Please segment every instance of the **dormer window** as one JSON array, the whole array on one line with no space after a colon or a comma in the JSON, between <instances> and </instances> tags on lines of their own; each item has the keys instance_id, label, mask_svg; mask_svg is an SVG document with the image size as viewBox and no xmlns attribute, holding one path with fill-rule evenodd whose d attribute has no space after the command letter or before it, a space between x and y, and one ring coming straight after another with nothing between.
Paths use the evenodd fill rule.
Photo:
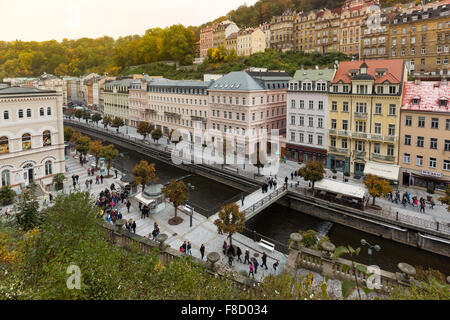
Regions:
<instances>
[{"instance_id":1,"label":"dormer window","mask_svg":"<svg viewBox=\"0 0 450 320\"><path fill-rule=\"evenodd\" d=\"M412 104L415 105L419 105L420 99L421 98L413 98L412 100Z\"/></svg>"},{"instance_id":2,"label":"dormer window","mask_svg":"<svg viewBox=\"0 0 450 320\"><path fill-rule=\"evenodd\" d=\"M360 67L360 74L367 74L368 67L366 63L364 61L363 63Z\"/></svg>"},{"instance_id":3,"label":"dormer window","mask_svg":"<svg viewBox=\"0 0 450 320\"><path fill-rule=\"evenodd\" d=\"M445 98L441 98L439 101L439 106L442 107L446 107L448 102L449 101Z\"/></svg>"}]
</instances>

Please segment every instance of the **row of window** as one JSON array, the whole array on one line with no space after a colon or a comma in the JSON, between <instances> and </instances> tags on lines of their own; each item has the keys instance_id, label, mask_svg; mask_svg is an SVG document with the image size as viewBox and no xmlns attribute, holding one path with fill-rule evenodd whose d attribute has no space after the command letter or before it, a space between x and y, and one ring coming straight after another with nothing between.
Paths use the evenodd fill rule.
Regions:
<instances>
[{"instance_id":1,"label":"row of window","mask_svg":"<svg viewBox=\"0 0 450 320\"><path fill-rule=\"evenodd\" d=\"M358 132L365 133L366 131L366 121L356 121L355 124L355 131ZM374 134L382 134L382 124L380 123L375 123L374 126ZM388 127L388 135L391 136L395 136L395 124L389 124ZM345 131L349 130L348 121L349 120L342 120L342 130ZM337 120L335 119L331 119L331 129L337 130Z\"/></svg>"},{"instance_id":2,"label":"row of window","mask_svg":"<svg viewBox=\"0 0 450 320\"><path fill-rule=\"evenodd\" d=\"M23 151L28 150L32 148L32 138L30 134L28 133L24 133L21 138L22 142L22 149ZM0 154L6 154L10 152L9 145L9 141L8 137L4 136L0 138ZM42 136L43 140L43 147L50 146L51 146L51 132L47 130L43 132Z\"/></svg>"},{"instance_id":3,"label":"row of window","mask_svg":"<svg viewBox=\"0 0 450 320\"><path fill-rule=\"evenodd\" d=\"M177 112L180 114L194 116L207 117L207 111L188 109L173 107L164 106L150 105L151 108L156 108L156 110L158 110L166 112Z\"/></svg>"},{"instance_id":4,"label":"row of window","mask_svg":"<svg viewBox=\"0 0 450 320\"><path fill-rule=\"evenodd\" d=\"M2 187L7 186L11 186L11 171L6 169L1 172L1 185ZM45 176L52 175L52 162L49 160L45 162L44 167L45 172Z\"/></svg>"},{"instance_id":5,"label":"row of window","mask_svg":"<svg viewBox=\"0 0 450 320\"><path fill-rule=\"evenodd\" d=\"M428 160L428 167L433 169L437 169L438 165L438 161L436 158L430 157ZM423 167L424 165L424 156L418 155L416 157L416 166ZM406 164L411 164L411 155L407 153L403 153L403 163ZM442 169L446 171L450 171L450 160L443 160L442 167Z\"/></svg>"},{"instance_id":6,"label":"row of window","mask_svg":"<svg viewBox=\"0 0 450 320\"><path fill-rule=\"evenodd\" d=\"M417 120L417 127L421 128L425 128L426 126L426 117L423 117L419 116ZM439 129L439 118L431 118L430 121L430 128L433 129ZM412 116L406 116L405 119L405 126L412 126L413 118ZM450 119L445 119L445 128L446 130L450 130Z\"/></svg>"},{"instance_id":7,"label":"row of window","mask_svg":"<svg viewBox=\"0 0 450 320\"><path fill-rule=\"evenodd\" d=\"M366 151L365 146L366 145L364 141L357 140L356 142L355 140L355 151L358 152L364 152ZM393 144L388 144L387 147L387 156L389 156L393 157L395 148ZM373 153L379 155L380 155L381 148L381 144L379 143L374 143L373 146L374 146ZM342 139L341 140L341 148L344 149L348 149L348 140L344 138ZM337 141L335 137L330 137L330 146L332 147L336 147L336 141Z\"/></svg>"},{"instance_id":8,"label":"row of window","mask_svg":"<svg viewBox=\"0 0 450 320\"><path fill-rule=\"evenodd\" d=\"M223 97L219 96L215 97L216 96L212 96L212 103L233 104L233 99L234 98L230 96L227 100L227 97L223 96ZM271 98L271 103L275 102L275 96L276 98L276 102L285 101L284 99L284 95L272 95ZM241 105L246 105L247 101L245 97L239 98L240 97L235 97L234 101L236 102L234 104L239 105L240 103L238 102L242 101ZM256 97L252 97L252 105L256 105ZM264 97L260 96L260 104L264 104ZM267 95L266 102L266 103L270 103L270 99ZM217 97L217 101L216 103L216 99Z\"/></svg>"},{"instance_id":9,"label":"row of window","mask_svg":"<svg viewBox=\"0 0 450 320\"><path fill-rule=\"evenodd\" d=\"M238 134L245 135L245 129L243 128L235 127L233 132L233 127L228 125L223 125L223 130L226 134L226 132ZM271 124L271 126L267 125L266 128L267 132L269 132L271 127L271 129L280 129L283 125L284 127L284 121L276 121ZM221 125L219 124L213 123L212 126L213 130L217 130L220 131L221 129ZM252 128L252 135L256 135L256 128ZM264 127L260 127L259 131L261 135L263 132Z\"/></svg>"},{"instance_id":10,"label":"row of window","mask_svg":"<svg viewBox=\"0 0 450 320\"><path fill-rule=\"evenodd\" d=\"M305 91L312 91L314 87L315 92L316 91L327 91L327 83L322 82L318 82L314 84L310 82L291 82L289 85L289 90L294 90L296 91L300 89L300 90Z\"/></svg>"},{"instance_id":11,"label":"row of window","mask_svg":"<svg viewBox=\"0 0 450 320\"><path fill-rule=\"evenodd\" d=\"M324 102L320 100L317 104L318 106L318 110L323 110L324 108ZM305 107L305 100L299 100L299 109L304 109ZM308 103L308 107L310 110L314 109L314 102L313 100L309 100ZM291 108L296 108L297 104L296 105L296 100L292 99L291 102Z\"/></svg>"},{"instance_id":12,"label":"row of window","mask_svg":"<svg viewBox=\"0 0 450 320\"><path fill-rule=\"evenodd\" d=\"M317 118L317 128L323 128L323 123L324 119L322 118ZM308 117L308 127L314 127L314 118L312 117ZM305 122L304 116L300 116L298 126L304 126ZM291 116L291 120L290 124L292 125L296 125L296 118L295 116Z\"/></svg>"},{"instance_id":13,"label":"row of window","mask_svg":"<svg viewBox=\"0 0 450 320\"><path fill-rule=\"evenodd\" d=\"M151 101L169 102L174 103L180 103L185 104L198 105L196 104L202 105L202 101L204 106L208 105L207 104L207 100L205 98L204 100L200 99L190 99L169 97L159 96L150 96L149 99Z\"/></svg>"},{"instance_id":14,"label":"row of window","mask_svg":"<svg viewBox=\"0 0 450 320\"><path fill-rule=\"evenodd\" d=\"M291 132L290 135L290 141L295 142L304 143L305 141L305 134L303 133L299 133L298 136L298 142L296 139L296 134L295 132ZM316 145L323 145L323 136L321 135L317 135L316 138ZM314 144L314 135L312 134L307 134L308 138L307 143L310 144Z\"/></svg>"},{"instance_id":15,"label":"row of window","mask_svg":"<svg viewBox=\"0 0 450 320\"><path fill-rule=\"evenodd\" d=\"M28 109L19 109L18 112L18 117L19 119L23 119L25 115L25 113L27 118L31 118L32 116L32 109L30 108L26 108ZM4 110L6 111L3 111L3 119L5 120L9 120L10 118L10 114L8 110ZM45 110L42 106L40 109L39 107L39 115L41 116L45 116ZM52 111L51 107L47 107L47 116L51 116L52 115Z\"/></svg>"},{"instance_id":16,"label":"row of window","mask_svg":"<svg viewBox=\"0 0 450 320\"><path fill-rule=\"evenodd\" d=\"M365 114L367 114L367 103L357 102L356 105L356 111L354 112ZM396 113L397 108L396 104L389 104L388 115L394 116L398 113ZM377 103L375 106L374 115L382 115L383 111L383 109L382 104ZM349 103L347 102L343 102L342 105L342 112L349 112ZM331 111L336 112L338 111L337 102L338 101L332 101L331 104Z\"/></svg>"},{"instance_id":17,"label":"row of window","mask_svg":"<svg viewBox=\"0 0 450 320\"><path fill-rule=\"evenodd\" d=\"M429 141L430 142L429 147L431 149L438 149L438 139L436 138L430 138ZM418 136L416 140L416 146L419 147L424 147L425 138L421 136ZM404 144L407 145L411 145L412 139L411 135L405 135L404 138ZM444 151L450 151L450 140L444 140Z\"/></svg>"}]
</instances>

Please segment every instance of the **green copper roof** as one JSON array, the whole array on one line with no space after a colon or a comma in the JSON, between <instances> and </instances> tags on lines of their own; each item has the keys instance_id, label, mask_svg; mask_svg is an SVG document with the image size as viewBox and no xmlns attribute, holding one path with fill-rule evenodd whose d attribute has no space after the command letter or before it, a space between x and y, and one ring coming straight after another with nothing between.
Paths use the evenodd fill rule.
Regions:
<instances>
[{"instance_id":1,"label":"green copper roof","mask_svg":"<svg viewBox=\"0 0 450 320\"><path fill-rule=\"evenodd\" d=\"M334 78L335 69L310 69L306 70L297 70L294 76L294 79L300 81L307 80L307 79L312 81L323 80L330 81Z\"/></svg>"}]
</instances>

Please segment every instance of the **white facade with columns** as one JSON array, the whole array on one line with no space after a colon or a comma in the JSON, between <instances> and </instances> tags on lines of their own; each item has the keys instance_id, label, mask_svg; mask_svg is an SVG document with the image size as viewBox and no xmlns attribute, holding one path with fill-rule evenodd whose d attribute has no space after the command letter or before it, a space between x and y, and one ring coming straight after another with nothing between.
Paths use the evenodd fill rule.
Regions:
<instances>
[{"instance_id":1,"label":"white facade with columns","mask_svg":"<svg viewBox=\"0 0 450 320\"><path fill-rule=\"evenodd\" d=\"M14 189L18 189L28 185L33 182L44 187L51 185L54 174L65 173L64 134L63 126L62 97L61 93L30 88L11 87L0 90L0 186L8 185Z\"/></svg>"}]
</instances>

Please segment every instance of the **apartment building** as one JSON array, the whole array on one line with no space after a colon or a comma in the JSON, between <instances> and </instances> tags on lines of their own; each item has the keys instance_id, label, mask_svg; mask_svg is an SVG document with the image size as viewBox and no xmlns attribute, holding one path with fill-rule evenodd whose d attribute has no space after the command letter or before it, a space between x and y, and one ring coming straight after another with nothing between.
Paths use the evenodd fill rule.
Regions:
<instances>
[{"instance_id":1,"label":"apartment building","mask_svg":"<svg viewBox=\"0 0 450 320\"><path fill-rule=\"evenodd\" d=\"M129 117L129 90L133 81L133 78L119 78L116 80L105 82L103 86L104 114L109 116L113 118L118 117L122 118L127 126L130 124Z\"/></svg>"},{"instance_id":2,"label":"apartment building","mask_svg":"<svg viewBox=\"0 0 450 320\"><path fill-rule=\"evenodd\" d=\"M254 29L249 27L248 29L242 30L237 33L237 56L248 56L255 53L260 52L264 52L266 45L266 36L262 30L258 28Z\"/></svg>"},{"instance_id":3,"label":"apartment building","mask_svg":"<svg viewBox=\"0 0 450 320\"><path fill-rule=\"evenodd\" d=\"M233 22L228 20L224 20L226 21L223 21L214 28L213 33L213 48L217 48L221 46L225 48L226 42L226 38L231 35L231 34L239 31L239 27Z\"/></svg>"},{"instance_id":4,"label":"apartment building","mask_svg":"<svg viewBox=\"0 0 450 320\"><path fill-rule=\"evenodd\" d=\"M332 10L325 9L319 11L316 15L315 29L316 37L315 51L321 53L338 52L340 48L339 44L340 24L340 18L341 8L337 8Z\"/></svg>"},{"instance_id":5,"label":"apartment building","mask_svg":"<svg viewBox=\"0 0 450 320\"><path fill-rule=\"evenodd\" d=\"M272 129L278 129L280 134L284 134L286 127L286 96L288 84L292 77L281 71L272 71L251 69L246 71L232 72L217 80L209 88L209 109L211 110L209 128L217 133L211 138L219 147L223 141L223 135L227 134L232 135L235 152L242 153L247 156L254 151L254 143L258 134L263 134L264 128L269 135ZM266 148L270 149L270 142Z\"/></svg>"},{"instance_id":6,"label":"apartment building","mask_svg":"<svg viewBox=\"0 0 450 320\"><path fill-rule=\"evenodd\" d=\"M200 58L204 58L207 56L207 52L209 48L213 48L213 32L216 27L216 25L210 25L200 30Z\"/></svg>"},{"instance_id":7,"label":"apartment building","mask_svg":"<svg viewBox=\"0 0 450 320\"><path fill-rule=\"evenodd\" d=\"M50 187L54 175L65 172L64 142L63 127L62 94L55 91L43 90L33 88L12 87L0 89L0 168L1 186L9 186L17 190L25 187L32 183L37 183L44 187Z\"/></svg>"},{"instance_id":8,"label":"apartment building","mask_svg":"<svg viewBox=\"0 0 450 320\"><path fill-rule=\"evenodd\" d=\"M75 77L63 77L63 80L66 86L67 94L67 99L68 103L75 102L77 102L81 100L81 96L80 79Z\"/></svg>"},{"instance_id":9,"label":"apartment building","mask_svg":"<svg viewBox=\"0 0 450 320\"><path fill-rule=\"evenodd\" d=\"M440 82L432 81L422 82L418 80L414 82L407 82L405 85L401 111L400 144L399 153L402 170L402 183L406 186L415 186L431 190L444 191L450 186L450 116L449 89L446 79Z\"/></svg>"},{"instance_id":10,"label":"apartment building","mask_svg":"<svg viewBox=\"0 0 450 320\"><path fill-rule=\"evenodd\" d=\"M264 33L266 37L266 48L269 49L270 49L270 43L271 39L270 32L270 23L263 23L265 24L261 24L259 27Z\"/></svg>"},{"instance_id":11,"label":"apartment building","mask_svg":"<svg viewBox=\"0 0 450 320\"><path fill-rule=\"evenodd\" d=\"M63 105L67 105L68 104L68 100L67 87L63 79L59 77L50 74L44 73L38 78L36 88L49 91L56 91L56 92L61 94L62 95L62 99Z\"/></svg>"},{"instance_id":12,"label":"apartment building","mask_svg":"<svg viewBox=\"0 0 450 320\"><path fill-rule=\"evenodd\" d=\"M294 25L296 18L296 12L290 9L286 9L281 16L276 16L272 17L270 24L270 35L271 39L270 44L270 48L285 51L290 50L294 50Z\"/></svg>"},{"instance_id":13,"label":"apartment building","mask_svg":"<svg viewBox=\"0 0 450 320\"><path fill-rule=\"evenodd\" d=\"M317 11L313 10L308 12L302 12L297 15L295 21L295 31L294 46L296 51L312 52L316 50L316 45L315 47L316 39L316 35L315 26Z\"/></svg>"},{"instance_id":14,"label":"apartment building","mask_svg":"<svg viewBox=\"0 0 450 320\"><path fill-rule=\"evenodd\" d=\"M393 181L398 181L399 172L398 161L398 148L400 125L400 111L403 85L407 78L406 66L403 60L397 59L384 60L349 61L341 62L332 81L328 99L329 124L328 151L327 167L360 176L371 173Z\"/></svg>"},{"instance_id":15,"label":"apartment building","mask_svg":"<svg viewBox=\"0 0 450 320\"><path fill-rule=\"evenodd\" d=\"M400 58L406 60L409 73L416 76L436 76L449 75L449 61L450 54L449 50L450 44L450 4L437 5L435 2L434 6L419 10L414 10L408 13L403 13L399 14L394 17L389 29L390 37L390 45L389 56L392 58Z\"/></svg>"},{"instance_id":16,"label":"apartment building","mask_svg":"<svg viewBox=\"0 0 450 320\"><path fill-rule=\"evenodd\" d=\"M390 25L398 11L385 10L377 15L377 18L366 20L361 26L361 52L362 58L377 59L389 59L390 43Z\"/></svg>"},{"instance_id":17,"label":"apartment building","mask_svg":"<svg viewBox=\"0 0 450 320\"><path fill-rule=\"evenodd\" d=\"M225 41L225 47L229 53L231 50L235 50L234 51L237 55L237 44L238 32L234 32L227 37Z\"/></svg>"},{"instance_id":18,"label":"apartment building","mask_svg":"<svg viewBox=\"0 0 450 320\"><path fill-rule=\"evenodd\" d=\"M327 161L328 111L328 91L331 81L334 77L336 69L310 69L308 70L297 70L293 79L289 82L289 86L287 94L287 115L286 154L289 159L300 162L305 162L309 160L321 161L325 166Z\"/></svg>"}]
</instances>

